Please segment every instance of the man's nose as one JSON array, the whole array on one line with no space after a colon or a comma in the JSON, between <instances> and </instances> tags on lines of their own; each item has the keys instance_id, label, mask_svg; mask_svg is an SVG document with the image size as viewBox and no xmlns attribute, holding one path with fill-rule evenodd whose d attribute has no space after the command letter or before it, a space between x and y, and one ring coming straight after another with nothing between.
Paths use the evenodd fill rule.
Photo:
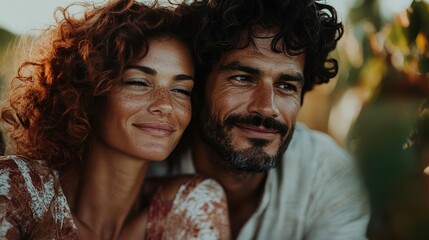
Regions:
<instances>
[{"instance_id":1,"label":"man's nose","mask_svg":"<svg viewBox=\"0 0 429 240\"><path fill-rule=\"evenodd\" d=\"M148 108L150 112L155 114L164 116L165 115L171 115L172 109L173 111L173 106L171 97L171 93L168 88L160 87L155 89L154 89L151 95L150 94L151 102L151 103Z\"/></svg>"},{"instance_id":2,"label":"man's nose","mask_svg":"<svg viewBox=\"0 0 429 240\"><path fill-rule=\"evenodd\" d=\"M275 90L273 86L265 83L261 83L258 87L253 90L248 108L249 113L254 113L266 117L271 117L275 118L279 116L279 110L275 100Z\"/></svg>"}]
</instances>

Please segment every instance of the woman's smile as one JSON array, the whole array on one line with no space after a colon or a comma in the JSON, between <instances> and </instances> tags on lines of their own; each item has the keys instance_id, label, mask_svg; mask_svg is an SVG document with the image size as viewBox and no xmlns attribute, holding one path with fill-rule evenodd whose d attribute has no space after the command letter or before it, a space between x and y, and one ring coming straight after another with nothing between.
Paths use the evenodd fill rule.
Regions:
<instances>
[{"instance_id":1,"label":"woman's smile","mask_svg":"<svg viewBox=\"0 0 429 240\"><path fill-rule=\"evenodd\" d=\"M143 123L133 124L133 126L153 136L158 137L166 137L170 136L176 131L170 124L166 123L156 122L158 123L153 122L151 123Z\"/></svg>"}]
</instances>

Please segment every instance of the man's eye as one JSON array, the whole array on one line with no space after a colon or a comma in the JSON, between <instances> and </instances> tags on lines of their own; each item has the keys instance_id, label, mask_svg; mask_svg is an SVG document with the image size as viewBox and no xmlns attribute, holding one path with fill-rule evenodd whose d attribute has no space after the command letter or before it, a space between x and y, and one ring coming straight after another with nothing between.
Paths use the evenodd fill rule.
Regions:
<instances>
[{"instance_id":1,"label":"man's eye","mask_svg":"<svg viewBox=\"0 0 429 240\"><path fill-rule=\"evenodd\" d=\"M245 75L233 75L235 76L231 76L230 79L235 81L242 82L248 82L252 80L253 79L249 76Z\"/></svg>"},{"instance_id":2,"label":"man's eye","mask_svg":"<svg viewBox=\"0 0 429 240\"><path fill-rule=\"evenodd\" d=\"M278 85L278 88L282 91L289 94L293 94L297 92L297 87L295 85L287 83L283 83Z\"/></svg>"}]
</instances>

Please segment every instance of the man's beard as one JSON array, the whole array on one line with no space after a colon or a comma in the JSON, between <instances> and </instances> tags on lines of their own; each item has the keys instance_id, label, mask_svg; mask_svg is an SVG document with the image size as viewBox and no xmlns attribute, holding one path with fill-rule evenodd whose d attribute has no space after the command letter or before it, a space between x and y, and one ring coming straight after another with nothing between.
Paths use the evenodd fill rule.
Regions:
<instances>
[{"instance_id":1,"label":"man's beard","mask_svg":"<svg viewBox=\"0 0 429 240\"><path fill-rule=\"evenodd\" d=\"M291 126L290 131L287 125L273 118L268 117L268 118L257 115L242 116L236 115L229 116L223 123L215 116L211 115L208 120L203 122L203 139L210 144L223 160L223 163L225 170L229 170L249 172L266 172L277 166L288 146L294 131L294 126ZM271 142L263 139L255 139L249 138L248 141L251 146L245 149L236 150L232 144L232 136L231 129L238 124L258 126L262 126L268 129L276 130L280 136L280 144L275 154L271 155L265 152L264 148Z\"/></svg>"}]
</instances>

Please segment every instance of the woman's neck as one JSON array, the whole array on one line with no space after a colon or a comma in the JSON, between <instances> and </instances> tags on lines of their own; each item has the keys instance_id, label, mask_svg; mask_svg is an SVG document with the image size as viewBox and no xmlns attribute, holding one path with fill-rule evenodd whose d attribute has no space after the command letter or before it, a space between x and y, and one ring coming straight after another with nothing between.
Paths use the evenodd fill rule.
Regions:
<instances>
[{"instance_id":1,"label":"woman's neck","mask_svg":"<svg viewBox=\"0 0 429 240\"><path fill-rule=\"evenodd\" d=\"M85 163L86 168L72 171L68 176L66 180L72 184L65 186L65 193L73 214L79 226L83 226L96 237L101 239L113 239L117 238L125 226L126 222L136 215L143 208L138 204L141 202L138 198L140 194L148 166L148 161L140 159L135 159L120 152L105 148L95 145Z\"/></svg>"}]
</instances>

